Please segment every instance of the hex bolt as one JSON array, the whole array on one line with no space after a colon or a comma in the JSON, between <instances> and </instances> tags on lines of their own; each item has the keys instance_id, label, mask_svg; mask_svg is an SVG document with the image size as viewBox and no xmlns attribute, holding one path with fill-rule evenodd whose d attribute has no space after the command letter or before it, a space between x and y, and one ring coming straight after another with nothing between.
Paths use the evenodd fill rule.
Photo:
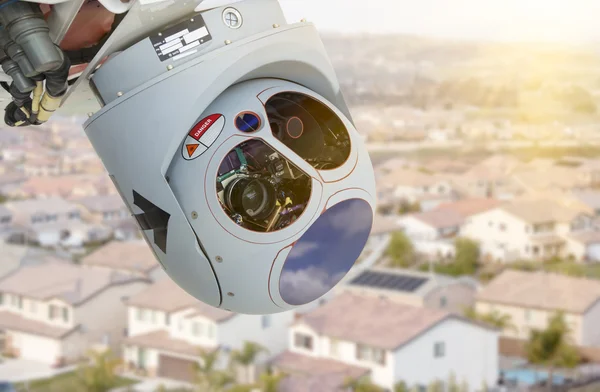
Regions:
<instances>
[{"instance_id":1,"label":"hex bolt","mask_svg":"<svg viewBox=\"0 0 600 392\"><path fill-rule=\"evenodd\" d=\"M198 213L195 211L194 210L191 214L192 219L194 219L194 220L198 218Z\"/></svg>"},{"instance_id":2,"label":"hex bolt","mask_svg":"<svg viewBox=\"0 0 600 392\"><path fill-rule=\"evenodd\" d=\"M216 256L215 259L218 263L222 263L223 262L223 258L220 256Z\"/></svg>"}]
</instances>

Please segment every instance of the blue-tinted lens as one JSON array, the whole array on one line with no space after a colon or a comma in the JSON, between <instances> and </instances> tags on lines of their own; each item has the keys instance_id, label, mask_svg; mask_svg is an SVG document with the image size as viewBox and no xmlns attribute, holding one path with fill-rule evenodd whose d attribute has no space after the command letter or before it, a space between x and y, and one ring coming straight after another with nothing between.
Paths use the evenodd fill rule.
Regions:
<instances>
[{"instance_id":1,"label":"blue-tinted lens","mask_svg":"<svg viewBox=\"0 0 600 392\"><path fill-rule=\"evenodd\" d=\"M294 246L290 252L282 270L279 284L279 288L282 299L288 304L297 306L306 304L315 300L327 293L348 273L365 246L373 224L373 210L365 200L357 199L352 199L341 202L325 212L308 230Z\"/></svg>"},{"instance_id":2,"label":"blue-tinted lens","mask_svg":"<svg viewBox=\"0 0 600 392\"><path fill-rule=\"evenodd\" d=\"M236 119L236 126L240 131L245 132L253 132L257 130L260 126L260 120L258 116L254 114L250 113L246 113L239 115Z\"/></svg>"}]
</instances>

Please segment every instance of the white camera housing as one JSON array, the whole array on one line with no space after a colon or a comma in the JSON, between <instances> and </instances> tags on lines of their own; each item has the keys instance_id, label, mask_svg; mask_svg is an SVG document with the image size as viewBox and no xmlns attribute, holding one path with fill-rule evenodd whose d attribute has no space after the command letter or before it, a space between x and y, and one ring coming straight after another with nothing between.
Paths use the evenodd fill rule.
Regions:
<instances>
[{"instance_id":1,"label":"white camera housing","mask_svg":"<svg viewBox=\"0 0 600 392\"><path fill-rule=\"evenodd\" d=\"M351 268L367 242L375 209L375 179L369 155L351 120L332 67L314 26L305 22L288 25L276 0L248 0L192 14L156 32L109 59L94 75L90 84L103 107L85 123L85 130L129 208L142 227L145 238L168 275L191 295L210 305L240 313L265 314L281 312L312 302L333 288ZM231 14L238 16L238 22L231 25Z\"/></svg>"}]
</instances>

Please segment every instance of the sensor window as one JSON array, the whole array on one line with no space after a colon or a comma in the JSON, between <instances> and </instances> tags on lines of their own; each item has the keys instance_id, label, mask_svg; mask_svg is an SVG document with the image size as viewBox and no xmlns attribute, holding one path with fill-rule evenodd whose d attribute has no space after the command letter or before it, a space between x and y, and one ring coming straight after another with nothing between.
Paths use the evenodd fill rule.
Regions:
<instances>
[{"instance_id":1,"label":"sensor window","mask_svg":"<svg viewBox=\"0 0 600 392\"><path fill-rule=\"evenodd\" d=\"M275 95L268 100L265 106L273 135L279 140L318 170L328 170L335 169L343 165L349 157L351 148L350 136L341 119L329 108L323 103L307 95L295 92L284 92Z\"/></svg>"},{"instance_id":2,"label":"sensor window","mask_svg":"<svg viewBox=\"0 0 600 392\"><path fill-rule=\"evenodd\" d=\"M279 284L280 295L285 302L291 305L298 306L312 302L330 291L346 275L360 255L368 239L373 224L373 212L371 206L363 199L350 199L339 203L323 213L319 218L296 243L290 252L286 260L281 273Z\"/></svg>"},{"instance_id":3,"label":"sensor window","mask_svg":"<svg viewBox=\"0 0 600 392\"><path fill-rule=\"evenodd\" d=\"M217 178L217 193L221 206L230 219L240 226L249 230L260 232L274 232L285 228L293 224L304 211L310 199L312 187L312 179L275 150L260 140L253 139L240 144L227 154L220 167Z\"/></svg>"}]
</instances>

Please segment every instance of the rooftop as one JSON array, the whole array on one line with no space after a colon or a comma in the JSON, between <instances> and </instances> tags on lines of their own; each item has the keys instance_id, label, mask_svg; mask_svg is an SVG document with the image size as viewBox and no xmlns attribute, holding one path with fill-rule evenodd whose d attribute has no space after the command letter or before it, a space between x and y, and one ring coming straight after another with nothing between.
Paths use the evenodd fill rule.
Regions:
<instances>
[{"instance_id":1,"label":"rooftop","mask_svg":"<svg viewBox=\"0 0 600 392\"><path fill-rule=\"evenodd\" d=\"M443 209L441 210L436 209L425 212L419 213L408 215L408 216L418 220L425 223L430 226L439 229L444 228L455 227L460 226L464 221L463 216L459 213L455 211L448 209Z\"/></svg>"},{"instance_id":2,"label":"rooftop","mask_svg":"<svg viewBox=\"0 0 600 392\"><path fill-rule=\"evenodd\" d=\"M83 206L91 212L110 212L122 209L127 209L123 201L119 195L101 195L99 196L95 196L83 198L75 201Z\"/></svg>"},{"instance_id":3,"label":"rooftop","mask_svg":"<svg viewBox=\"0 0 600 392\"><path fill-rule=\"evenodd\" d=\"M197 315L201 315L216 322L226 321L235 315L234 313L216 308L203 303L186 292L170 279L166 278L160 280L138 294L132 297L127 301L127 305L137 307L164 311L170 313L190 308L196 310Z\"/></svg>"},{"instance_id":4,"label":"rooftop","mask_svg":"<svg viewBox=\"0 0 600 392\"><path fill-rule=\"evenodd\" d=\"M389 233L401 230L402 228L397 222L397 220L389 216L378 214L376 214L374 218L373 225L371 232L372 235L383 234Z\"/></svg>"},{"instance_id":5,"label":"rooftop","mask_svg":"<svg viewBox=\"0 0 600 392\"><path fill-rule=\"evenodd\" d=\"M82 265L99 266L120 270L127 270L135 272L147 272L159 266L152 252L145 241L129 241L123 242L113 241L99 248L89 255L82 259Z\"/></svg>"},{"instance_id":6,"label":"rooftop","mask_svg":"<svg viewBox=\"0 0 600 392\"><path fill-rule=\"evenodd\" d=\"M355 379L367 375L370 371L369 369L356 366L348 365L338 361L328 359L316 358L305 355L300 355L287 351L280 354L271 361L272 366L289 376L281 382L280 389L283 392L303 392L307 391L316 392L329 392L334 391L343 386L348 378Z\"/></svg>"},{"instance_id":7,"label":"rooftop","mask_svg":"<svg viewBox=\"0 0 600 392\"><path fill-rule=\"evenodd\" d=\"M487 285L477 296L477 300L482 301L531 308L536 308L553 311L558 310L581 314L585 312L600 299L600 282L592 279L578 278L543 272L526 272L510 270L506 270Z\"/></svg>"},{"instance_id":8,"label":"rooftop","mask_svg":"<svg viewBox=\"0 0 600 392\"><path fill-rule=\"evenodd\" d=\"M537 200L519 200L504 204L500 208L509 213L529 223L533 224L555 222L566 223L571 221L583 212L579 209L567 207L555 201L547 199L539 199Z\"/></svg>"},{"instance_id":9,"label":"rooftop","mask_svg":"<svg viewBox=\"0 0 600 392\"><path fill-rule=\"evenodd\" d=\"M43 336L55 339L62 339L78 328L79 327L71 328L66 328L49 325L43 322L29 319L8 311L0 311L0 328L11 330Z\"/></svg>"},{"instance_id":10,"label":"rooftop","mask_svg":"<svg viewBox=\"0 0 600 392\"><path fill-rule=\"evenodd\" d=\"M24 296L41 300L59 299L76 306L82 303L111 286L143 280L121 275L108 270L100 270L87 268L72 264L56 261L48 261L48 262L24 267L0 281L0 291Z\"/></svg>"},{"instance_id":11,"label":"rooftop","mask_svg":"<svg viewBox=\"0 0 600 392\"><path fill-rule=\"evenodd\" d=\"M452 211L458 214L464 218L490 210L502 204L502 201L491 198L470 198L448 203L441 204L434 210L439 211Z\"/></svg>"},{"instance_id":12,"label":"rooftop","mask_svg":"<svg viewBox=\"0 0 600 392\"><path fill-rule=\"evenodd\" d=\"M440 287L458 283L463 283L475 287L474 282L461 278L454 278L446 275L442 275L405 269L376 267L364 271L347 283L348 287L373 289L382 291L407 294L407 293L418 296L424 296L433 290Z\"/></svg>"},{"instance_id":13,"label":"rooftop","mask_svg":"<svg viewBox=\"0 0 600 392\"><path fill-rule=\"evenodd\" d=\"M61 198L55 197L44 199L35 199L9 202L4 205L13 212L21 212L29 214L34 214L40 212L45 213L49 212L56 213L66 213L78 210L76 205Z\"/></svg>"},{"instance_id":14,"label":"rooftop","mask_svg":"<svg viewBox=\"0 0 600 392\"><path fill-rule=\"evenodd\" d=\"M431 328L449 318L456 317L447 312L427 308L413 307L385 299L368 296L361 296L346 292L336 297L324 305L302 316L295 324L306 325L321 335L380 348L394 350L416 338Z\"/></svg>"},{"instance_id":15,"label":"rooftop","mask_svg":"<svg viewBox=\"0 0 600 392\"><path fill-rule=\"evenodd\" d=\"M156 331L143 334L127 337L123 343L127 345L132 345L163 350L179 354L191 356L198 356L202 351L213 350L218 347L210 348L191 344L184 340L172 338L167 331Z\"/></svg>"}]
</instances>

